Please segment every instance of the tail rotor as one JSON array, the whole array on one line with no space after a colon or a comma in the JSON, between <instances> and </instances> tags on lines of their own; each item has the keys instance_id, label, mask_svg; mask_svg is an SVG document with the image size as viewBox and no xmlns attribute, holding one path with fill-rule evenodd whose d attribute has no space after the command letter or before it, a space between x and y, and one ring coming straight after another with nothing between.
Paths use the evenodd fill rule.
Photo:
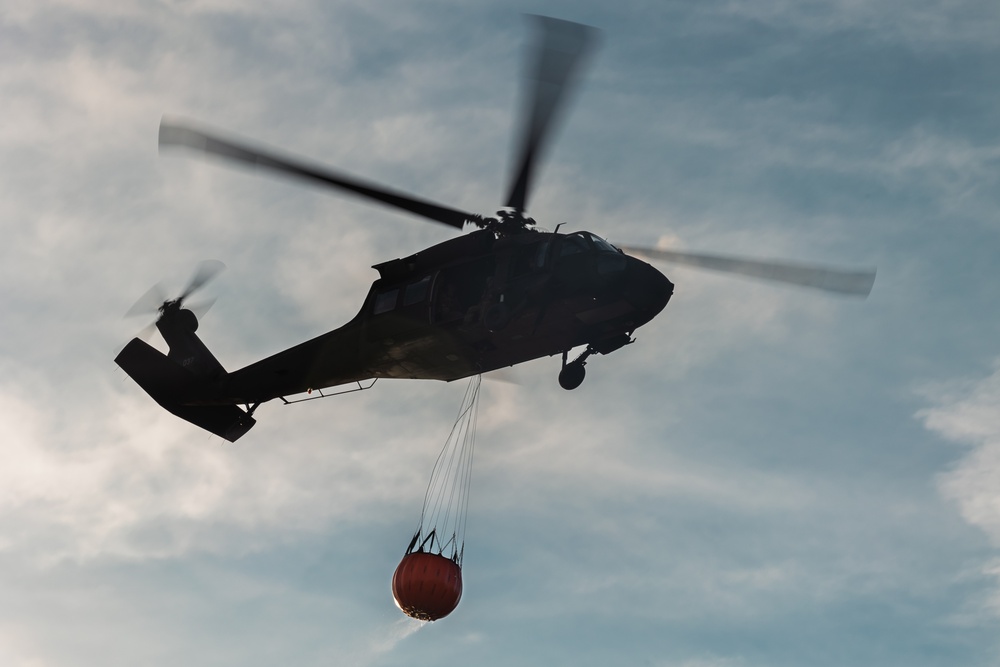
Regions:
<instances>
[{"instance_id":1,"label":"tail rotor","mask_svg":"<svg viewBox=\"0 0 1000 667\"><path fill-rule=\"evenodd\" d=\"M156 315L156 319L136 336L145 340L161 322L176 321L192 332L197 330L198 322L215 302L214 298L192 305L184 306L187 299L214 279L226 266L219 260L210 259L200 261L187 285L176 298L170 298L162 282L155 284L141 296L125 314L126 318L140 316Z\"/></svg>"}]
</instances>

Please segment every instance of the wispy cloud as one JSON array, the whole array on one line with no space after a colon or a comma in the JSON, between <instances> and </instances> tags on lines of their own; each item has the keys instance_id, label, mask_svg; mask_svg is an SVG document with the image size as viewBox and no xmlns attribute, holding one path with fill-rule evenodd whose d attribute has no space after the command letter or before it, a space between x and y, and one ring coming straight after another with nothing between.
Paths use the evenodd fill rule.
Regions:
<instances>
[{"instance_id":1,"label":"wispy cloud","mask_svg":"<svg viewBox=\"0 0 1000 667\"><path fill-rule=\"evenodd\" d=\"M964 379L926 389L933 406L920 411L917 415L927 428L956 443L965 446L966 450L947 472L941 473L938 480L939 488L946 497L957 504L964 519L969 523L983 530L995 545L1000 546L1000 408L1000 362L989 376L976 379Z\"/></svg>"},{"instance_id":2,"label":"wispy cloud","mask_svg":"<svg viewBox=\"0 0 1000 667\"><path fill-rule=\"evenodd\" d=\"M693 250L881 266L873 297L862 305L665 266L678 291L661 317L637 332L637 344L589 361L587 383L572 393L557 388L558 356L521 367L522 384L484 384L472 492L467 596L455 614L424 631L392 608L387 580L416 520L427 477L461 399L462 384L380 382L373 391L291 407L262 405L257 428L237 445L224 444L161 410L111 363L114 350L145 323L120 319L130 304L158 279L179 287L200 258L221 258L230 268L207 291L222 296L198 332L230 369L336 327L355 314L375 273L369 266L451 238L451 230L253 173L175 155L157 156L156 127L162 113L178 113L447 204L489 213L503 196L525 25L504 3L236 2L232 0L110 4L96 0L6 4L0 46L4 122L0 126L0 556L5 594L0 602L0 660L17 666L175 664L200 656L216 663L329 665L346 654L375 665L407 663L415 648L432 664L638 663L694 667L879 663L889 651L906 665L965 664L992 639L940 625L997 574L994 561L941 496L994 541L1000 541L997 477L1000 472L1000 373L933 389L917 424L902 399L917 367L941 377L995 353L994 283L961 263L971 252L993 271L997 147L988 66L997 34L995 10L976 2L837 2L548 4L538 10L592 18L606 29L606 45L543 169L531 213L546 227L586 228L621 242L669 242ZM937 478L940 496L925 487L940 469L940 437L960 443L954 466ZM939 249L953 243L957 263L939 262ZM980 225L943 225L944 212Z\"/></svg>"}]
</instances>

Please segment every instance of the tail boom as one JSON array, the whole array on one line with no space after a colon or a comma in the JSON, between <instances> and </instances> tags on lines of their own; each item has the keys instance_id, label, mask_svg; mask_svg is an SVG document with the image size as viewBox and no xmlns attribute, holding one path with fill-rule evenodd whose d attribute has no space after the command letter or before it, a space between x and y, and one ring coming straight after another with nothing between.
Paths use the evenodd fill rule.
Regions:
<instances>
[{"instance_id":1,"label":"tail boom","mask_svg":"<svg viewBox=\"0 0 1000 667\"><path fill-rule=\"evenodd\" d=\"M169 412L230 442L234 442L251 429L256 422L252 416L236 405L203 404L197 398L211 394L209 385L217 381L195 373L136 337L126 345L114 361L159 404Z\"/></svg>"}]
</instances>

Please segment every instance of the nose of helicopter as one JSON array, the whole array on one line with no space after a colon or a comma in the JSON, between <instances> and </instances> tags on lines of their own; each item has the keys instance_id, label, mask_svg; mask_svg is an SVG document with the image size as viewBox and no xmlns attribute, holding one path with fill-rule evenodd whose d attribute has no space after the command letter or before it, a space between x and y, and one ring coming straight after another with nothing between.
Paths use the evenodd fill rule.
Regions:
<instances>
[{"instance_id":1,"label":"nose of helicopter","mask_svg":"<svg viewBox=\"0 0 1000 667\"><path fill-rule=\"evenodd\" d=\"M628 259L626 297L640 314L640 325L646 323L655 317L666 305L673 294L674 286L665 275L649 264L631 256L627 256Z\"/></svg>"}]
</instances>

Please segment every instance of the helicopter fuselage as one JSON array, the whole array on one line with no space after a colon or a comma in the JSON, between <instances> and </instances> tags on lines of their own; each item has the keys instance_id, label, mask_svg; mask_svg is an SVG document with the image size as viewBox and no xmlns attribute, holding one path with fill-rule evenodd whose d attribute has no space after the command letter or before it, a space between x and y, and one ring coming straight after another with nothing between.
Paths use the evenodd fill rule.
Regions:
<instances>
[{"instance_id":1,"label":"helicopter fuselage","mask_svg":"<svg viewBox=\"0 0 1000 667\"><path fill-rule=\"evenodd\" d=\"M256 404L275 398L376 378L435 379L449 381L564 352L585 344L593 352L606 354L630 342L633 330L651 320L668 302L674 286L655 268L618 250L598 236L585 232L566 234L530 231L498 238L492 232L481 230L443 242L413 255L375 265L380 274L356 317L340 328L221 377L198 403Z\"/></svg>"}]
</instances>

